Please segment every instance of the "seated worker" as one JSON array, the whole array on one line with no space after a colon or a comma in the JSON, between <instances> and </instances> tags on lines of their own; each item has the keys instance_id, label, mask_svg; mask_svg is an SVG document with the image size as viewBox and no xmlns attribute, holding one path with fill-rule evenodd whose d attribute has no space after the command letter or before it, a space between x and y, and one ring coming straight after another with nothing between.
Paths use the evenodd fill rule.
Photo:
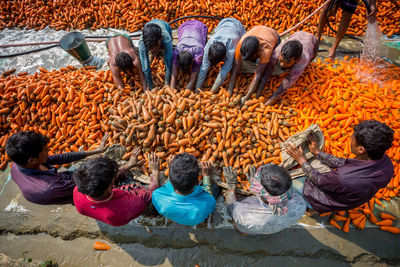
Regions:
<instances>
[{"instance_id":1,"label":"seated worker","mask_svg":"<svg viewBox=\"0 0 400 267\"><path fill-rule=\"evenodd\" d=\"M235 50L240 39L245 33L244 27L238 19L230 18L225 18L220 21L212 36L206 44L204 51L204 55L201 66L196 85L196 89L201 89L210 66L214 66L223 61L224 62L216 79L212 87L212 92L216 93L219 89L221 85L225 80L229 72L231 71L234 60Z\"/></svg>"},{"instance_id":2,"label":"seated worker","mask_svg":"<svg viewBox=\"0 0 400 267\"><path fill-rule=\"evenodd\" d=\"M56 168L50 165L65 164L80 160L88 156L104 152L106 148L105 145L108 135L105 135L100 146L96 150L87 151L66 153L55 155L48 155L49 150L48 145L48 139L40 133L30 131L26 132L19 132L13 135L7 140L6 147L6 152L13 162L11 169L11 176L14 182L17 184L25 198L32 203L45 205L52 204L73 204L73 199L72 195L75 184L73 180L71 171L58 172Z\"/></svg>"},{"instance_id":3,"label":"seated worker","mask_svg":"<svg viewBox=\"0 0 400 267\"><path fill-rule=\"evenodd\" d=\"M165 75L165 85L169 85L170 83L172 67L173 43L172 42L172 30L168 23L162 20L154 19L146 24L142 31L142 35L139 41L139 54L143 72L146 80L146 84L150 90L154 88L152 80L149 56L149 52L156 56L160 53L164 53Z\"/></svg>"},{"instance_id":4,"label":"seated worker","mask_svg":"<svg viewBox=\"0 0 400 267\"><path fill-rule=\"evenodd\" d=\"M178 42L176 47L173 53L173 64L171 82L171 87L175 89L177 84L177 79L179 75L179 71L185 72L189 72L191 69L191 74L187 89L192 90L194 89L197 78L200 68L203 57L204 49L207 39L208 28L205 24L197 20L189 20L181 25L178 29Z\"/></svg>"},{"instance_id":5,"label":"seated worker","mask_svg":"<svg viewBox=\"0 0 400 267\"><path fill-rule=\"evenodd\" d=\"M119 174L129 170L137 165L137 156L141 149L136 148L127 164L119 168L117 162L106 157L101 157L87 161L74 172L74 176L77 186L74 190L74 203L78 212L83 215L93 218L113 226L121 226L126 224L140 215L145 211L146 207L151 201L152 192L158 187L159 181L159 160L153 152L149 157L150 184L148 189L141 186L130 187L126 186L112 188L119 178Z\"/></svg>"},{"instance_id":6,"label":"seated worker","mask_svg":"<svg viewBox=\"0 0 400 267\"><path fill-rule=\"evenodd\" d=\"M133 46L132 41L128 35L124 34L111 37L107 40L106 44L109 54L109 66L113 76L113 80L118 89L124 89L124 84L121 77L121 71L125 73L128 76L133 76L134 70L138 73L139 78L143 88L145 91L147 88L143 73L141 64L138 56Z\"/></svg>"},{"instance_id":7,"label":"seated worker","mask_svg":"<svg viewBox=\"0 0 400 267\"><path fill-rule=\"evenodd\" d=\"M248 61L254 61L259 60L254 77L248 89L248 95L253 94L260 84L261 79L264 74L266 67L270 60L273 51L280 42L280 37L276 31L266 26L255 26L242 36L235 50L235 60L228 88L229 92L233 92L238 75L239 72L242 66L243 60ZM244 102L242 98L242 105Z\"/></svg>"},{"instance_id":8,"label":"seated worker","mask_svg":"<svg viewBox=\"0 0 400 267\"><path fill-rule=\"evenodd\" d=\"M311 34L303 31L299 31L290 36L286 41L277 46L274 50L269 63L268 64L261 81L257 93L257 97L261 96L263 90L265 86L270 79L275 68L278 68L279 74L283 71L289 71L289 75L284 79L278 88L267 101L265 105L273 105L276 101L280 97L293 85L302 74L311 61L316 57L319 48L317 39ZM244 101L248 100L251 96L249 91L244 98Z\"/></svg>"},{"instance_id":9,"label":"seated worker","mask_svg":"<svg viewBox=\"0 0 400 267\"><path fill-rule=\"evenodd\" d=\"M154 191L152 198L152 202L157 211L168 219L183 225L193 226L203 222L215 209L216 201L210 192L206 192L204 188L198 184L198 177L200 170L197 160L193 155L186 153L182 153L175 156L169 166L169 180L165 185ZM202 164L203 181L205 182L205 187L207 187L212 167L211 163L207 162Z\"/></svg>"},{"instance_id":10,"label":"seated worker","mask_svg":"<svg viewBox=\"0 0 400 267\"><path fill-rule=\"evenodd\" d=\"M308 206L318 212L325 212L349 210L357 207L369 201L377 192L381 188L385 187L390 181L394 174L394 168L390 159L384 152L391 147L393 139L393 130L385 124L374 120L368 120L360 123L354 127L354 133L351 137L351 152L357 156L354 158L341 158L321 152L318 147L316 136L310 136L309 141L309 149L321 162L334 169L330 172L322 174L311 166L307 161L304 156L301 148L297 148L292 145L287 147L287 152L299 163L307 177L303 178L298 178L293 181L294 191L302 195L308 203Z\"/></svg>"},{"instance_id":11,"label":"seated worker","mask_svg":"<svg viewBox=\"0 0 400 267\"><path fill-rule=\"evenodd\" d=\"M252 196L246 198L240 202L236 201L235 191L237 180L236 171L230 167L224 167L224 176L228 184L229 188L226 195L226 200L228 207L228 211L234 220L235 228L240 232L246 234L271 234L276 233L292 225L305 214L306 208L306 203L300 195L293 193L291 188L292 182L290 175L284 168L274 164L262 165L257 171L254 166L250 166L250 175L246 174L250 183L249 190L256 195Z\"/></svg>"},{"instance_id":12,"label":"seated worker","mask_svg":"<svg viewBox=\"0 0 400 267\"><path fill-rule=\"evenodd\" d=\"M317 34L318 42L320 42L324 29L327 23L328 14L331 9L335 14L339 6L342 10L342 15L340 23L334 43L329 50L328 57L334 59L335 55L340 42L343 38L350 24L352 16L355 12L357 8L359 0L339 0L335 1L331 1L331 3L325 6L320 16L318 25ZM376 0L362 0L366 6L370 6L370 11L367 15L368 22L373 24L376 20L376 11L377 13L376 4Z\"/></svg>"}]
</instances>

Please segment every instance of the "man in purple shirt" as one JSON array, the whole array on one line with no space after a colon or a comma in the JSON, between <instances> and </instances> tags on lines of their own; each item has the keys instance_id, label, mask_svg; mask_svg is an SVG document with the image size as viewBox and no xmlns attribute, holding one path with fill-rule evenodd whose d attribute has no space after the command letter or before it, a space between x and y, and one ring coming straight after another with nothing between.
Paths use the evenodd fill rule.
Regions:
<instances>
[{"instance_id":1,"label":"man in purple shirt","mask_svg":"<svg viewBox=\"0 0 400 267\"><path fill-rule=\"evenodd\" d=\"M67 164L82 159L88 156L104 152L106 148L105 145L108 135L104 137L101 144L98 149L87 151L66 153L57 155L48 155L48 139L40 133L30 131L26 132L19 132L13 135L7 140L6 147L6 152L13 162L11 169L11 176L13 180L18 186L27 200L33 203L45 205L50 204L73 204L72 196L75 183L72 178L72 171L57 172L57 169L50 165Z\"/></svg>"},{"instance_id":2,"label":"man in purple shirt","mask_svg":"<svg viewBox=\"0 0 400 267\"><path fill-rule=\"evenodd\" d=\"M369 120L360 123L354 127L354 133L351 138L351 152L356 155L355 159L350 158L346 159L327 154L320 151L315 137L311 136L309 140L309 150L321 161L330 167L335 169L330 172L322 174L308 163L304 156L301 148L297 148L292 145L287 147L287 151L299 164L302 168L306 176L304 181L297 179L293 181L294 191L303 195L307 202L309 207L318 212L324 212L348 210L355 208L369 201L377 192L381 188L385 187L390 181L394 174L394 168L390 159L384 152L392 146L394 132L390 127L383 123L373 120Z\"/></svg>"},{"instance_id":3,"label":"man in purple shirt","mask_svg":"<svg viewBox=\"0 0 400 267\"><path fill-rule=\"evenodd\" d=\"M288 75L282 82L278 88L267 101L265 105L273 105L298 79L303 73L306 68L317 55L319 46L318 41L312 34L303 31L299 31L290 36L286 41L278 45L274 50L263 77L257 91L257 97L261 96L266 84L274 73L280 74L284 72L289 71ZM249 99L254 92L249 91L246 96L242 99L242 103Z\"/></svg>"},{"instance_id":4,"label":"man in purple shirt","mask_svg":"<svg viewBox=\"0 0 400 267\"><path fill-rule=\"evenodd\" d=\"M203 23L197 20L191 20L182 24L178 29L178 42L176 47L173 53L173 64L171 82L171 87L175 89L177 85L177 80L180 70L183 72L187 72L191 70L191 74L189 82L187 86L188 89L193 90L195 86L198 74L199 74L204 52L204 48L206 44L207 40L207 36L208 30L207 26Z\"/></svg>"}]
</instances>

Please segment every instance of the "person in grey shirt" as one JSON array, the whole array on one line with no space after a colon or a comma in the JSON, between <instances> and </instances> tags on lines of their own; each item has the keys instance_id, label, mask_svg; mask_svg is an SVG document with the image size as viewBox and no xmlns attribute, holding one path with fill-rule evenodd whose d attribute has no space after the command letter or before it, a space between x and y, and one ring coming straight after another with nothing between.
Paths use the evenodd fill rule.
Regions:
<instances>
[{"instance_id":1,"label":"person in grey shirt","mask_svg":"<svg viewBox=\"0 0 400 267\"><path fill-rule=\"evenodd\" d=\"M249 190L256 195L248 197L241 201L236 201L235 191L237 180L236 171L231 167L225 167L223 171L226 180L229 186L226 196L228 211L232 217L236 228L240 233L249 234L271 234L279 232L292 225L305 214L306 208L306 202L301 196L292 192L292 180L287 171L283 168L274 164L268 164L260 167L257 171L254 166L250 166L250 175L247 175L250 185Z\"/></svg>"},{"instance_id":2,"label":"person in grey shirt","mask_svg":"<svg viewBox=\"0 0 400 267\"><path fill-rule=\"evenodd\" d=\"M224 62L212 88L213 93L217 92L231 70L233 65L236 46L242 36L245 32L244 26L237 19L231 18L225 18L219 22L214 34L207 43L204 50L204 54L201 67L196 84L196 89L201 89L202 87L209 68L218 64L219 62L224 61Z\"/></svg>"}]
</instances>

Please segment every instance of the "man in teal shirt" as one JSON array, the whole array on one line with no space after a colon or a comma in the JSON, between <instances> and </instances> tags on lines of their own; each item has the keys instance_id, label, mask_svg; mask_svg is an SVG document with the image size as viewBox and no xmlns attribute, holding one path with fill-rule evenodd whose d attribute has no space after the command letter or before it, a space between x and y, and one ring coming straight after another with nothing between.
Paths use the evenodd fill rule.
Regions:
<instances>
[{"instance_id":1,"label":"man in teal shirt","mask_svg":"<svg viewBox=\"0 0 400 267\"><path fill-rule=\"evenodd\" d=\"M169 85L170 83L172 68L173 42L172 41L172 30L168 23L162 20L154 19L146 24L142 32L141 40L140 38L139 43L139 54L143 72L145 77L146 83L149 89L153 89L154 88L152 80L149 56L149 50L155 55L161 52L165 53L164 54L165 74L165 85Z\"/></svg>"},{"instance_id":2,"label":"man in teal shirt","mask_svg":"<svg viewBox=\"0 0 400 267\"><path fill-rule=\"evenodd\" d=\"M193 226L203 222L215 209L216 201L211 194L209 178L212 166L210 162L202 163L203 180L204 187L198 185L198 177L200 170L197 160L194 156L187 153L183 153L175 156L169 167L169 181L163 186L153 191L152 200L154 206L160 214L173 221L179 224Z\"/></svg>"},{"instance_id":3,"label":"man in teal shirt","mask_svg":"<svg viewBox=\"0 0 400 267\"><path fill-rule=\"evenodd\" d=\"M216 29L213 35L207 43L204 50L204 54L201 67L196 84L196 89L201 89L202 87L209 68L218 64L219 62L224 61L224 62L212 88L212 92L217 92L221 85L225 80L233 65L236 46L242 36L245 32L243 25L237 19L231 18L226 18L221 20Z\"/></svg>"}]
</instances>

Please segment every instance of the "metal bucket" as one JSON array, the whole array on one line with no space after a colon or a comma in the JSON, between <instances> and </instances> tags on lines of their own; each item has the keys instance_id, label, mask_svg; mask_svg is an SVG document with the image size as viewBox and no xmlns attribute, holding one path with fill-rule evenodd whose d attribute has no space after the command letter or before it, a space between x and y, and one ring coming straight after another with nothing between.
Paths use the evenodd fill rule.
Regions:
<instances>
[{"instance_id":1,"label":"metal bucket","mask_svg":"<svg viewBox=\"0 0 400 267\"><path fill-rule=\"evenodd\" d=\"M60 41L59 42L59 46L62 48L67 52L78 60L82 65L89 63L93 58L83 35L79 32L71 32L62 37Z\"/></svg>"}]
</instances>

